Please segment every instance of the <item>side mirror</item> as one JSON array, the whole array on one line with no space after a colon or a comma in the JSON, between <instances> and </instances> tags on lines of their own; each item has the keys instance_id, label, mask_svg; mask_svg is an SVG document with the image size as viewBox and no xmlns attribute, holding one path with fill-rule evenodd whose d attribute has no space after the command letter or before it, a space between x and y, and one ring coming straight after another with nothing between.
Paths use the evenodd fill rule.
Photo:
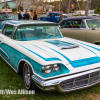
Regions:
<instances>
[{"instance_id":1,"label":"side mirror","mask_svg":"<svg viewBox=\"0 0 100 100\"><path fill-rule=\"evenodd\" d=\"M95 24L94 26L93 24L92 30L96 30L97 29Z\"/></svg>"}]
</instances>

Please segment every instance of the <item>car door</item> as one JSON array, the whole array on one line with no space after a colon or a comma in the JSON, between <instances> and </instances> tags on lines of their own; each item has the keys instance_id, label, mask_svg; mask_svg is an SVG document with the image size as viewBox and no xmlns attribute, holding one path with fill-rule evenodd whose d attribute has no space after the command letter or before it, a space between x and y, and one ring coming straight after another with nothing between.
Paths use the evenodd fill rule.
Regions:
<instances>
[{"instance_id":1,"label":"car door","mask_svg":"<svg viewBox=\"0 0 100 100\"><path fill-rule=\"evenodd\" d=\"M52 22L55 22L55 14L54 13L50 13L50 20L48 21Z\"/></svg>"},{"instance_id":2,"label":"car door","mask_svg":"<svg viewBox=\"0 0 100 100\"><path fill-rule=\"evenodd\" d=\"M87 34L86 34L86 42L90 42L90 43L97 43L100 44L100 28L99 27L100 27L100 19L88 19L88 20L86 20L86 22L88 27ZM95 28L93 29L93 25ZM96 26L96 27L95 26Z\"/></svg>"},{"instance_id":3,"label":"car door","mask_svg":"<svg viewBox=\"0 0 100 100\"><path fill-rule=\"evenodd\" d=\"M60 23L61 29L63 36L72 38L77 39L84 41L85 41L85 36L87 31L86 26L84 22L85 21L79 20L67 20L63 21L61 24Z\"/></svg>"},{"instance_id":4,"label":"car door","mask_svg":"<svg viewBox=\"0 0 100 100\"><path fill-rule=\"evenodd\" d=\"M13 58L15 57L15 54L13 50L15 50L13 48L14 42L13 41L15 40L11 39L13 35L15 27L12 25L6 24L3 29L1 33L0 34L0 54L1 56L9 65L14 66L15 64L15 62Z\"/></svg>"},{"instance_id":5,"label":"car door","mask_svg":"<svg viewBox=\"0 0 100 100\"><path fill-rule=\"evenodd\" d=\"M96 30L89 29L87 32L86 37L86 42L95 43L100 43L100 29L96 29Z\"/></svg>"}]
</instances>

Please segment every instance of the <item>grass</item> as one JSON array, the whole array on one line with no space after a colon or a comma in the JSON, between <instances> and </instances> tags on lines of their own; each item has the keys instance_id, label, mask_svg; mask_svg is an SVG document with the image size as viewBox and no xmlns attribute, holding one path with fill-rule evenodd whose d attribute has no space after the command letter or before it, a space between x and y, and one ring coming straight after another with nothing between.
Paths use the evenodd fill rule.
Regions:
<instances>
[{"instance_id":1,"label":"grass","mask_svg":"<svg viewBox=\"0 0 100 100\"><path fill-rule=\"evenodd\" d=\"M0 100L100 100L100 83L98 84L97 84L93 86L86 89L78 90L73 92L65 93L60 93L55 91L49 92L45 92L41 90L40 90L33 95L28 95L26 94L27 95L18 94L20 95L16 94L12 94L14 95L10 94L10 95L4 94L0 94ZM25 89L23 79L23 77L18 74L15 73L11 67L4 62L1 58L0 56L0 90L11 89L11 90L15 90L17 91L19 89Z\"/></svg>"}]
</instances>

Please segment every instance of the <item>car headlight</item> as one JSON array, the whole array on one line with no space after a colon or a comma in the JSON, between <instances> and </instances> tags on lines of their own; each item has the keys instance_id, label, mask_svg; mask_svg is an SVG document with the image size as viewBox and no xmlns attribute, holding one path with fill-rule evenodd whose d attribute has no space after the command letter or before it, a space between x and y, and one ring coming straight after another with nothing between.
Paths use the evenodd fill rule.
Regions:
<instances>
[{"instance_id":1,"label":"car headlight","mask_svg":"<svg viewBox=\"0 0 100 100\"><path fill-rule=\"evenodd\" d=\"M54 64L52 67L54 71L57 71L61 68L56 64Z\"/></svg>"},{"instance_id":2,"label":"car headlight","mask_svg":"<svg viewBox=\"0 0 100 100\"><path fill-rule=\"evenodd\" d=\"M46 65L48 66L43 66L42 69L42 73L44 73L49 74L52 70L52 69L51 65Z\"/></svg>"},{"instance_id":3,"label":"car headlight","mask_svg":"<svg viewBox=\"0 0 100 100\"><path fill-rule=\"evenodd\" d=\"M43 75L44 73L48 74L51 73L52 70L56 72L57 71L61 68L60 67L59 65L61 64L54 64L52 65L42 66L42 71Z\"/></svg>"}]
</instances>

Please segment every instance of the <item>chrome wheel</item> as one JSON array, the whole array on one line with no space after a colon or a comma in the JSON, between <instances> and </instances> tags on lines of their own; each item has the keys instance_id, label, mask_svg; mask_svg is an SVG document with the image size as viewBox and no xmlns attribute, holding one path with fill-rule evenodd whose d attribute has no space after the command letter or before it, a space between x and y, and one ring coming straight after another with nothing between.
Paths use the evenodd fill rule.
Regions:
<instances>
[{"instance_id":1,"label":"chrome wheel","mask_svg":"<svg viewBox=\"0 0 100 100\"><path fill-rule=\"evenodd\" d=\"M27 90L38 90L37 86L36 86L31 78L31 77L33 74L32 68L31 68L29 64L25 62L24 65L23 70L23 74L25 86Z\"/></svg>"},{"instance_id":2,"label":"chrome wheel","mask_svg":"<svg viewBox=\"0 0 100 100\"><path fill-rule=\"evenodd\" d=\"M25 66L24 70L24 74L25 72L24 77L25 84L27 88L28 90L30 86L30 79L31 81L30 76L30 70L28 64L25 64L24 68Z\"/></svg>"}]
</instances>

